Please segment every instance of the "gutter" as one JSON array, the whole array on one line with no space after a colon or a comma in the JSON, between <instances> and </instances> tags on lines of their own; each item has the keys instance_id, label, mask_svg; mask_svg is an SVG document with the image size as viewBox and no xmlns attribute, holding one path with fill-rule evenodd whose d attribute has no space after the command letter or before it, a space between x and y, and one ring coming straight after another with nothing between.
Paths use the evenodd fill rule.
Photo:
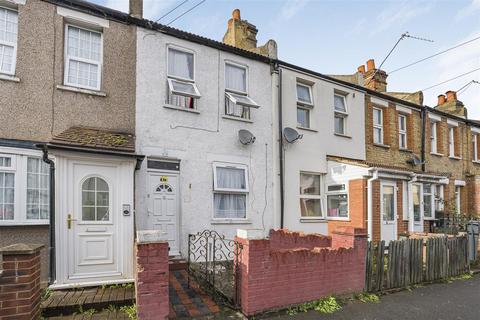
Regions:
<instances>
[{"instance_id":1,"label":"gutter","mask_svg":"<svg viewBox=\"0 0 480 320\"><path fill-rule=\"evenodd\" d=\"M56 280L56 262L55 249L56 245L55 232L55 165L54 161L48 158L48 148L46 144L37 144L36 146L42 149L43 153L42 160L50 166L49 197L50 216L49 217L49 262L50 260L49 269L49 278L48 282L51 286Z\"/></svg>"},{"instance_id":2,"label":"gutter","mask_svg":"<svg viewBox=\"0 0 480 320\"><path fill-rule=\"evenodd\" d=\"M425 172L426 168L425 162L426 160L426 154L425 156L426 150L426 140L425 142L426 136L426 119L427 115L426 110L425 108L422 108L421 113L422 122L422 126L421 139L422 139L421 144L421 168L422 172Z\"/></svg>"},{"instance_id":3,"label":"gutter","mask_svg":"<svg viewBox=\"0 0 480 320\"><path fill-rule=\"evenodd\" d=\"M279 146L280 178L280 228L283 229L284 227L284 160L283 153L283 125L282 90L282 68L279 68L279 72L278 91L278 100L279 124L278 122L279 130ZM278 65L277 66L278 69Z\"/></svg>"}]
</instances>

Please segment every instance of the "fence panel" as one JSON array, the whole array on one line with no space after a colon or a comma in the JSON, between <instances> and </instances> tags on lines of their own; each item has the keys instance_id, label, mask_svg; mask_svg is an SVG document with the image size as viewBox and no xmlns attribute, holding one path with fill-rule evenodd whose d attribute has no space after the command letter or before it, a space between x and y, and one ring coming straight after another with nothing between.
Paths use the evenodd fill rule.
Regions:
<instances>
[{"instance_id":1,"label":"fence panel","mask_svg":"<svg viewBox=\"0 0 480 320\"><path fill-rule=\"evenodd\" d=\"M366 286L365 290L369 292L375 292L389 289L406 287L426 281L432 281L460 275L469 271L469 263L468 240L465 236L448 238L446 237L434 237L425 239L412 239L392 241L386 247L384 241L377 243L369 242L367 247L366 264Z\"/></svg>"}]
</instances>

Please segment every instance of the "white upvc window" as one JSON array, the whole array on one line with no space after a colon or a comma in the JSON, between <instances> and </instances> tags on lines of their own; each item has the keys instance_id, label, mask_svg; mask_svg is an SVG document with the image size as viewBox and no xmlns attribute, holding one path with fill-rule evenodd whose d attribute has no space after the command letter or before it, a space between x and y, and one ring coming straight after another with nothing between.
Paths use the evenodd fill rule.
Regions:
<instances>
[{"instance_id":1,"label":"white upvc window","mask_svg":"<svg viewBox=\"0 0 480 320\"><path fill-rule=\"evenodd\" d=\"M346 125L348 115L346 99L346 96L341 94L335 93L334 96L334 131L336 134L345 135L347 130Z\"/></svg>"},{"instance_id":2,"label":"white upvc window","mask_svg":"<svg viewBox=\"0 0 480 320\"><path fill-rule=\"evenodd\" d=\"M438 144L437 139L437 122L430 119L430 152L435 154L436 153L438 152L437 145Z\"/></svg>"},{"instance_id":3,"label":"white upvc window","mask_svg":"<svg viewBox=\"0 0 480 320\"><path fill-rule=\"evenodd\" d=\"M213 187L214 197L214 219L245 219L247 216L247 199L249 191L248 182L248 170L247 166L241 165L235 165L214 163L213 167L214 179Z\"/></svg>"},{"instance_id":4,"label":"white upvc window","mask_svg":"<svg viewBox=\"0 0 480 320\"><path fill-rule=\"evenodd\" d=\"M250 120L251 116L251 108L258 108L259 106L253 99L249 97L248 90L248 71L247 67L242 65L231 62L226 62L225 67L225 115Z\"/></svg>"},{"instance_id":5,"label":"white upvc window","mask_svg":"<svg viewBox=\"0 0 480 320\"><path fill-rule=\"evenodd\" d=\"M41 156L35 152L27 151L18 153L20 154L8 153L0 154L0 225L48 224L50 213L50 194L49 185L50 181L49 168L48 164L42 161Z\"/></svg>"},{"instance_id":6,"label":"white upvc window","mask_svg":"<svg viewBox=\"0 0 480 320\"><path fill-rule=\"evenodd\" d=\"M349 220L349 214L348 195L345 184L337 184L333 185L327 185L327 218L334 220Z\"/></svg>"},{"instance_id":7,"label":"white upvc window","mask_svg":"<svg viewBox=\"0 0 480 320\"><path fill-rule=\"evenodd\" d=\"M455 127L449 127L449 156L451 157L455 157Z\"/></svg>"},{"instance_id":8,"label":"white upvc window","mask_svg":"<svg viewBox=\"0 0 480 320\"><path fill-rule=\"evenodd\" d=\"M383 110L379 108L373 108L373 139L374 143L379 144L383 144L384 139L383 138L384 134L383 133Z\"/></svg>"},{"instance_id":9,"label":"white upvc window","mask_svg":"<svg viewBox=\"0 0 480 320\"><path fill-rule=\"evenodd\" d=\"M423 205L424 219L434 219L435 217L435 208L434 193L434 189L433 185L428 183L424 183L423 186Z\"/></svg>"},{"instance_id":10,"label":"white upvc window","mask_svg":"<svg viewBox=\"0 0 480 320\"><path fill-rule=\"evenodd\" d=\"M301 218L324 218L322 207L323 209L322 196L321 191L322 175L313 173L300 173L300 188L299 193L300 201L300 210Z\"/></svg>"},{"instance_id":11,"label":"white upvc window","mask_svg":"<svg viewBox=\"0 0 480 320\"><path fill-rule=\"evenodd\" d=\"M459 215L460 215L462 211L461 204L461 194L462 186L456 186L455 189L455 204L456 214Z\"/></svg>"},{"instance_id":12,"label":"white upvc window","mask_svg":"<svg viewBox=\"0 0 480 320\"><path fill-rule=\"evenodd\" d=\"M195 57L194 53L188 50L172 46L167 46L167 74L168 94L167 103L171 105L188 109L197 109L196 102L201 96L201 95L195 82Z\"/></svg>"},{"instance_id":13,"label":"white upvc window","mask_svg":"<svg viewBox=\"0 0 480 320\"><path fill-rule=\"evenodd\" d=\"M479 160L479 137L478 133L473 133L472 136L472 157L473 161L478 162Z\"/></svg>"},{"instance_id":14,"label":"white upvc window","mask_svg":"<svg viewBox=\"0 0 480 320\"><path fill-rule=\"evenodd\" d=\"M65 27L65 76L64 81L65 85L81 88L95 90L100 90L101 86L102 62L103 58L103 41L102 33L97 31L87 29L67 24Z\"/></svg>"},{"instance_id":15,"label":"white upvc window","mask_svg":"<svg viewBox=\"0 0 480 320\"><path fill-rule=\"evenodd\" d=\"M434 205L435 211L443 211L444 209L444 186L440 184L436 184L434 188L435 203Z\"/></svg>"},{"instance_id":16,"label":"white upvc window","mask_svg":"<svg viewBox=\"0 0 480 320\"><path fill-rule=\"evenodd\" d=\"M402 149L407 149L407 116L399 113L398 118L398 122L399 142L399 148Z\"/></svg>"},{"instance_id":17,"label":"white upvc window","mask_svg":"<svg viewBox=\"0 0 480 320\"><path fill-rule=\"evenodd\" d=\"M312 93L312 87L309 85L297 82L296 86L297 108L297 126L303 128L311 128L311 124L310 113L314 105Z\"/></svg>"},{"instance_id":18,"label":"white upvc window","mask_svg":"<svg viewBox=\"0 0 480 320\"><path fill-rule=\"evenodd\" d=\"M0 7L0 74L15 75L17 48L18 18L18 12L6 8Z\"/></svg>"}]
</instances>

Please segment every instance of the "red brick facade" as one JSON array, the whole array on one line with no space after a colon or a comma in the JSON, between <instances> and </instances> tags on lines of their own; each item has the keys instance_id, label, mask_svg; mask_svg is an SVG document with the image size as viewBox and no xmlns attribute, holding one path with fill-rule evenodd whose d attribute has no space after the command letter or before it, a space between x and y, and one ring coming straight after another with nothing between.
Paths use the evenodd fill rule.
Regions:
<instances>
[{"instance_id":1,"label":"red brick facade","mask_svg":"<svg viewBox=\"0 0 480 320\"><path fill-rule=\"evenodd\" d=\"M364 288L365 259L366 247L366 234L364 230L345 227L333 232L331 238L319 235L307 235L289 232L285 230L271 231L270 239L260 239L250 240L236 237L236 240L243 244L243 250L239 257L241 300L242 311L245 315L250 316L268 310L284 307L318 299L331 294L340 294L356 292L361 292Z\"/></svg>"},{"instance_id":2,"label":"red brick facade","mask_svg":"<svg viewBox=\"0 0 480 320\"><path fill-rule=\"evenodd\" d=\"M157 243L136 243L136 260L137 264L136 277L136 293L137 315L139 320L160 319L167 319L169 314L169 275L168 252L168 242L161 242Z\"/></svg>"},{"instance_id":3,"label":"red brick facade","mask_svg":"<svg viewBox=\"0 0 480 320\"><path fill-rule=\"evenodd\" d=\"M41 298L40 277L40 252L43 245L34 245L16 244L0 249L0 253L3 257L2 269L0 267L0 320L28 320L40 318L40 302Z\"/></svg>"}]
</instances>

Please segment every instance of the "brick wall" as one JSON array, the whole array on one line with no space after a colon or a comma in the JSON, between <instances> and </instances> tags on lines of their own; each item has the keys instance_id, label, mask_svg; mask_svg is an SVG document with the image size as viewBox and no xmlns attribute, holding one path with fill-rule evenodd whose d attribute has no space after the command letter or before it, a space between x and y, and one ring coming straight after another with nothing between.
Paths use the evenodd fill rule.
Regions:
<instances>
[{"instance_id":1,"label":"brick wall","mask_svg":"<svg viewBox=\"0 0 480 320\"><path fill-rule=\"evenodd\" d=\"M169 284L168 255L168 242L156 242L154 243L136 243L136 293L137 315L139 320L156 319L167 319L169 312Z\"/></svg>"},{"instance_id":2,"label":"brick wall","mask_svg":"<svg viewBox=\"0 0 480 320\"><path fill-rule=\"evenodd\" d=\"M365 259L367 236L364 230L345 227L333 232L331 239L331 247L321 247L313 248L308 242L324 244L324 236L318 235L306 235L299 233L292 233L285 230L271 231L270 238L276 239L272 248L272 241L268 239L254 239L236 238L243 246L242 252L238 259L240 271L241 305L243 314L249 316L273 309L280 308L315 300L333 294L342 294L362 291L364 287L365 267ZM291 246L292 238L297 238L295 242L303 245L295 248ZM284 248L278 245L282 243L286 244ZM282 237L290 240L279 241Z\"/></svg>"},{"instance_id":3,"label":"brick wall","mask_svg":"<svg viewBox=\"0 0 480 320\"><path fill-rule=\"evenodd\" d=\"M43 245L14 244L0 249L0 253L3 257L2 267L0 269L0 320L28 320L40 318L40 298L41 294L40 281L40 252Z\"/></svg>"}]
</instances>

